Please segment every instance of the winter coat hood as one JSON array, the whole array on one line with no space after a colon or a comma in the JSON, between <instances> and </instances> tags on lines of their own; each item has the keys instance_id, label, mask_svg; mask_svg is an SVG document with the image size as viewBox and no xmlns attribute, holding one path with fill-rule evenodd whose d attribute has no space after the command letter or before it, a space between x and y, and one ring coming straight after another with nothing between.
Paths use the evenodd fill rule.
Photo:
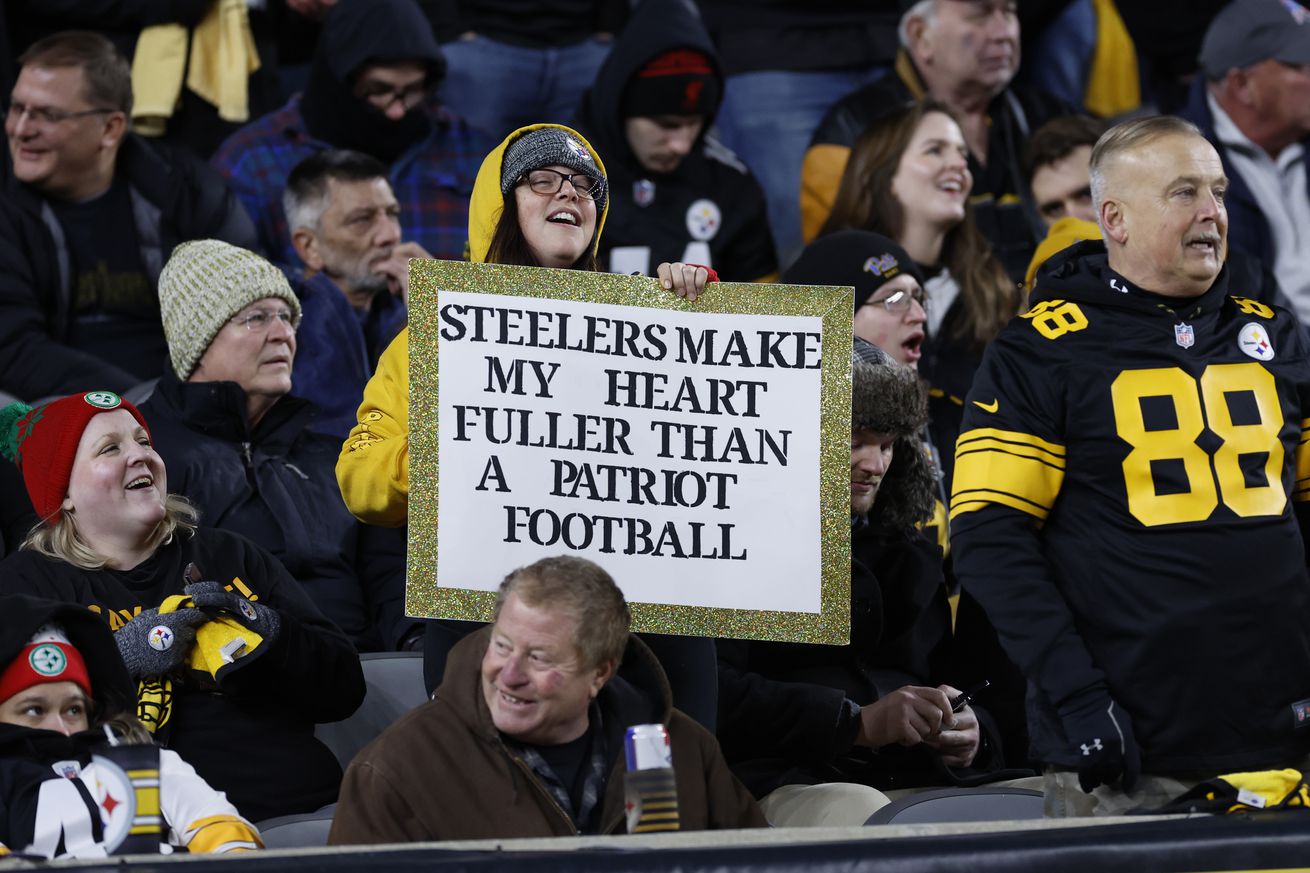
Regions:
<instances>
[{"instance_id":1,"label":"winter coat hood","mask_svg":"<svg viewBox=\"0 0 1310 873\"><path fill-rule=\"evenodd\" d=\"M616 165L635 173L647 174L629 147L624 130L623 101L628 84L635 74L655 58L675 49L691 49L705 55L721 85L724 78L721 62L693 0L644 0L637 6L623 31L613 45L592 86L583 97L578 116L578 125ZM707 118L701 136L711 127L718 110L717 104Z\"/></svg>"},{"instance_id":2,"label":"winter coat hood","mask_svg":"<svg viewBox=\"0 0 1310 873\"><path fill-rule=\"evenodd\" d=\"M468 260L475 263L485 263L490 244L504 208L504 196L501 192L501 178L505 152L509 145L523 135L544 128L557 128L576 138L588 151L600 172L609 177L598 151L577 131L564 125L544 123L525 126L512 132L487 155L478 171L470 201L468 225ZM609 206L608 198L599 213L593 240L592 254L598 253L600 240Z\"/></svg>"},{"instance_id":3,"label":"winter coat hood","mask_svg":"<svg viewBox=\"0 0 1310 873\"><path fill-rule=\"evenodd\" d=\"M667 723L672 713L672 692L662 668L649 648L635 635L631 635L616 674L602 688L598 699L606 719L607 730L637 723ZM468 635L451 650L442 682L433 696L449 703L474 733L489 741L499 741L499 735L483 697L480 663L489 643L493 625L488 625ZM611 751L619 746L611 744Z\"/></svg>"},{"instance_id":4,"label":"winter coat hood","mask_svg":"<svg viewBox=\"0 0 1310 873\"><path fill-rule=\"evenodd\" d=\"M341 0L326 18L317 48L317 57L323 60L338 82L347 83L353 74L367 62L389 62L416 61L428 63L430 70L430 82L435 84L444 74L446 64L429 23L413 0Z\"/></svg>"},{"instance_id":5,"label":"winter coat hood","mask_svg":"<svg viewBox=\"0 0 1310 873\"><path fill-rule=\"evenodd\" d=\"M1180 318L1193 319L1202 314L1219 310L1228 298L1230 270L1226 263L1205 293L1193 298L1172 298L1137 286L1110 267L1105 243L1098 239L1079 242L1054 255L1037 271L1035 285L1029 303L1034 308L1044 301L1065 301L1132 310L1173 320Z\"/></svg>"}]
</instances>

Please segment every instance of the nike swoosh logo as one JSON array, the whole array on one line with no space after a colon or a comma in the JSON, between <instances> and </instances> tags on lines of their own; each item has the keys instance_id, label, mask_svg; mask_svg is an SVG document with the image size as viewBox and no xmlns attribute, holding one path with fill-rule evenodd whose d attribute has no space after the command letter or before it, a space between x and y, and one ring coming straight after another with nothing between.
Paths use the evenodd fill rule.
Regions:
<instances>
[{"instance_id":1,"label":"nike swoosh logo","mask_svg":"<svg viewBox=\"0 0 1310 873\"><path fill-rule=\"evenodd\" d=\"M973 401L974 405L989 413L996 413L999 409L999 399L995 399L989 404L987 404L977 400Z\"/></svg>"}]
</instances>

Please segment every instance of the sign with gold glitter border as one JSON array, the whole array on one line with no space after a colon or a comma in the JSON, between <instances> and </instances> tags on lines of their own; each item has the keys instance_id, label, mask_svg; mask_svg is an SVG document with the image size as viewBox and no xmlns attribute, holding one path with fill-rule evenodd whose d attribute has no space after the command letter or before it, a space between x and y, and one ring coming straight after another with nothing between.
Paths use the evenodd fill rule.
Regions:
<instances>
[{"instance_id":1,"label":"sign with gold glitter border","mask_svg":"<svg viewBox=\"0 0 1310 873\"><path fill-rule=\"evenodd\" d=\"M850 380L853 292L850 288L717 283L692 304L660 288L655 279L602 273L430 260L411 260L409 534L406 612L412 616L490 621L497 586L507 572L543 557L570 553L596 561L614 577L631 603L635 631L844 645L849 637L849 492Z\"/></svg>"}]
</instances>

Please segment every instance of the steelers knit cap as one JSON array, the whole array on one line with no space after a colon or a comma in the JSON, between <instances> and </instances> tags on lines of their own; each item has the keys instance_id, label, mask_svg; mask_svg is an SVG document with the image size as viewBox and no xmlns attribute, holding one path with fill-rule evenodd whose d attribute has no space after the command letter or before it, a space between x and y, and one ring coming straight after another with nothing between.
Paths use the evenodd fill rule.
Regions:
<instances>
[{"instance_id":1,"label":"steelers knit cap","mask_svg":"<svg viewBox=\"0 0 1310 873\"><path fill-rule=\"evenodd\" d=\"M174 371L180 380L188 379L219 330L244 308L261 299L273 297L283 299L292 311L295 321L299 320L301 307L284 274L260 255L218 240L207 239L181 243L176 247L160 275L158 289L164 330Z\"/></svg>"},{"instance_id":2,"label":"steelers knit cap","mask_svg":"<svg viewBox=\"0 0 1310 873\"><path fill-rule=\"evenodd\" d=\"M524 175L533 170L554 165L564 166L580 173L585 173L600 180L600 189L595 199L598 214L603 211L607 197L607 181L603 172L586 146L567 131L553 127L544 127L529 132L518 138L506 148L502 164L501 193L506 195Z\"/></svg>"}]
</instances>

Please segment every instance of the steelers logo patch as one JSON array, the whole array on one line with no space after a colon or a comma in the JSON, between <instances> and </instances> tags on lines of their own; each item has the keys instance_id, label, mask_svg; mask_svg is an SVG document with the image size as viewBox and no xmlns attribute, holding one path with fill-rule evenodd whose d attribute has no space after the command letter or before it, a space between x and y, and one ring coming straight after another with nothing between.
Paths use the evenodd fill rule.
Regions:
<instances>
[{"instance_id":1,"label":"steelers logo patch","mask_svg":"<svg viewBox=\"0 0 1310 873\"><path fill-rule=\"evenodd\" d=\"M1239 348L1247 355L1257 360L1268 361L1274 359L1275 353L1266 329L1260 324L1252 322L1243 326L1238 335Z\"/></svg>"},{"instance_id":2,"label":"steelers logo patch","mask_svg":"<svg viewBox=\"0 0 1310 873\"><path fill-rule=\"evenodd\" d=\"M688 231L693 239L697 241L708 241L714 238L721 226L722 220L722 214L716 203L707 199L699 199L691 204L686 215L686 223Z\"/></svg>"},{"instance_id":3,"label":"steelers logo patch","mask_svg":"<svg viewBox=\"0 0 1310 873\"><path fill-rule=\"evenodd\" d=\"M247 620L252 621L257 620L257 614L252 604L245 600L240 600L238 606L242 614Z\"/></svg>"},{"instance_id":4,"label":"steelers logo patch","mask_svg":"<svg viewBox=\"0 0 1310 873\"><path fill-rule=\"evenodd\" d=\"M566 137L566 145L575 155L591 164L593 159L587 149L571 137Z\"/></svg>"},{"instance_id":5,"label":"steelers logo patch","mask_svg":"<svg viewBox=\"0 0 1310 873\"><path fill-rule=\"evenodd\" d=\"M32 669L38 674L45 677L53 677L61 675L67 669L67 660L65 654L58 646L51 644L43 644L35 647L29 655L29 663Z\"/></svg>"},{"instance_id":6,"label":"steelers logo patch","mask_svg":"<svg viewBox=\"0 0 1310 873\"><path fill-rule=\"evenodd\" d=\"M119 407L122 402L121 398L115 393L106 391L95 391L84 394L84 401L90 405L102 409L113 409Z\"/></svg>"},{"instance_id":7,"label":"steelers logo patch","mask_svg":"<svg viewBox=\"0 0 1310 873\"><path fill-rule=\"evenodd\" d=\"M174 634L168 626L160 625L151 629L148 635L148 643L152 649L162 652L168 650L174 644Z\"/></svg>"}]
</instances>

